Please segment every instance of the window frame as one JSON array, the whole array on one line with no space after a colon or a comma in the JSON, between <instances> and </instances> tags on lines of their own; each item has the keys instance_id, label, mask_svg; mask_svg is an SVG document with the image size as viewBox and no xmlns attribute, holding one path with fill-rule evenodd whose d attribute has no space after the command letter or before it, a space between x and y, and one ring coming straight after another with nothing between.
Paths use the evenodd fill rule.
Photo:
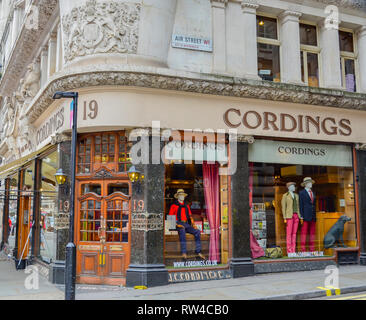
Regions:
<instances>
[{"instance_id":1,"label":"window frame","mask_svg":"<svg viewBox=\"0 0 366 320\"><path fill-rule=\"evenodd\" d=\"M277 39L273 39L261 37L258 36L257 31L257 25L256 28L256 35L257 43L265 44L274 46L278 46L279 50L280 75L279 82L280 84L282 80L281 74L282 76L282 63L281 59L282 55L281 37L278 16L264 12L258 11L256 14L256 19L259 15L259 17L264 17L269 18L276 19L277 35ZM257 62L258 60L258 44L257 46ZM262 81L267 81L269 80L263 80L262 78ZM260 70L257 70L257 74L258 72ZM271 82L276 82L274 81L269 81ZM260 78L259 74L258 75Z\"/></svg>"},{"instance_id":2,"label":"window frame","mask_svg":"<svg viewBox=\"0 0 366 320\"><path fill-rule=\"evenodd\" d=\"M345 69L345 60L353 60L354 62L355 74L355 83L356 89L355 93L359 91L358 86L359 82L359 78L358 57L357 37L355 31L351 29L345 28L340 27L338 30L338 35L340 31L345 32L352 33L353 39L353 52L341 51L339 46L340 54L341 73L342 83L342 88L348 92L346 88Z\"/></svg>"},{"instance_id":3,"label":"window frame","mask_svg":"<svg viewBox=\"0 0 366 320\"><path fill-rule=\"evenodd\" d=\"M301 38L300 41L300 60L301 58L301 52L303 52L303 61L302 61L304 68L304 84L309 87L308 71L307 58L307 54L309 53L313 54L317 54L318 60L318 77L319 77L318 81L319 85L318 87L322 87L322 68L320 56L321 51L320 44L319 35L320 37L320 32L317 23L305 20L300 20L299 23L299 33L300 31L300 24L314 26L316 27L317 46L307 45L301 43ZM301 65L301 60L300 63Z\"/></svg>"}]
</instances>

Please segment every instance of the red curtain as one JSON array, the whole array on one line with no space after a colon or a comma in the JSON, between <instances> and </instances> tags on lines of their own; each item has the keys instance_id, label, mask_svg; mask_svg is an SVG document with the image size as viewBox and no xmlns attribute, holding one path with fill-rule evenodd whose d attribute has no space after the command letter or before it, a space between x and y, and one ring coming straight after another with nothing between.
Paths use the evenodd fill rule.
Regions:
<instances>
[{"instance_id":1,"label":"red curtain","mask_svg":"<svg viewBox=\"0 0 366 320\"><path fill-rule=\"evenodd\" d=\"M220 236L219 230L220 226L220 214L219 191L219 166L217 163L213 164L209 164L205 162L203 164L203 175L204 191L206 206L206 211L207 217L210 227L210 235L209 256L209 260L215 260L219 262L220 260L219 242Z\"/></svg>"}]
</instances>

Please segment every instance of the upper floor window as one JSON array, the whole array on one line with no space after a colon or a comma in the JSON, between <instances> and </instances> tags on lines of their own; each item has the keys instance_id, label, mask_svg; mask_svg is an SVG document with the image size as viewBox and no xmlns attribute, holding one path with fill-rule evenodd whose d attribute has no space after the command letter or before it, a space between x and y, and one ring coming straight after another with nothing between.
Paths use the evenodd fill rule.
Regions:
<instances>
[{"instance_id":1,"label":"upper floor window","mask_svg":"<svg viewBox=\"0 0 366 320\"><path fill-rule=\"evenodd\" d=\"M344 89L350 92L356 92L356 83L355 60L355 50L354 37L353 33L348 31L340 30L339 33L339 42L341 58L340 64L342 77L342 85Z\"/></svg>"},{"instance_id":2,"label":"upper floor window","mask_svg":"<svg viewBox=\"0 0 366 320\"><path fill-rule=\"evenodd\" d=\"M301 65L302 81L307 85L313 87L319 87L319 57L320 49L318 45L317 27L314 25L300 23L300 39L301 61Z\"/></svg>"},{"instance_id":3,"label":"upper floor window","mask_svg":"<svg viewBox=\"0 0 366 320\"><path fill-rule=\"evenodd\" d=\"M257 15L257 45L258 67L258 75L264 80L272 81L276 82L280 82L280 42L278 39L278 28L277 19L269 17Z\"/></svg>"}]
</instances>

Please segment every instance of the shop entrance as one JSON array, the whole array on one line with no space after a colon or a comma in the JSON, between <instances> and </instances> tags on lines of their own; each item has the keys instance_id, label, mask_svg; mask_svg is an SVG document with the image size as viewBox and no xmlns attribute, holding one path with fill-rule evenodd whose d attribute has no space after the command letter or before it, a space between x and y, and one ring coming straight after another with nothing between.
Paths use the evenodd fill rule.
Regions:
<instances>
[{"instance_id":1,"label":"shop entrance","mask_svg":"<svg viewBox=\"0 0 366 320\"><path fill-rule=\"evenodd\" d=\"M77 181L77 208L76 222L77 262L77 282L81 283L96 284L125 285L125 280L126 270L129 264L130 258L130 213L131 209L130 198L130 194L131 186L129 180L104 180L99 180Z\"/></svg>"}]
</instances>

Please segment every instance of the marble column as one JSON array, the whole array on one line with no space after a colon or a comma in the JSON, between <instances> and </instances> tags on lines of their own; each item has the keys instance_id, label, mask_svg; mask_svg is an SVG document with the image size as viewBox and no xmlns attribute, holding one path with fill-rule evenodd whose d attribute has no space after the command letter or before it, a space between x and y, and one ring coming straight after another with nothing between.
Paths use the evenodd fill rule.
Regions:
<instances>
[{"instance_id":1,"label":"marble column","mask_svg":"<svg viewBox=\"0 0 366 320\"><path fill-rule=\"evenodd\" d=\"M69 232L69 225L68 221L70 212L69 213L69 208L70 192L70 179L66 179L66 184L58 186L57 205L57 216L55 220L55 237L55 260L51 262L49 273L49 282L57 284L64 284L65 270L65 260L66 246L68 242ZM67 136L64 136L62 140L58 145L58 158L59 168L62 168L63 172L70 178L71 176L71 142ZM60 220L68 222L64 225L60 225Z\"/></svg>"},{"instance_id":2,"label":"marble column","mask_svg":"<svg viewBox=\"0 0 366 320\"><path fill-rule=\"evenodd\" d=\"M301 77L301 67L300 44L300 40L299 19L302 13L291 11L285 11L279 15L281 43L281 82L295 84L303 84Z\"/></svg>"},{"instance_id":3,"label":"marble column","mask_svg":"<svg viewBox=\"0 0 366 320\"><path fill-rule=\"evenodd\" d=\"M57 46L57 32L53 32L50 34L50 38L48 42L48 61L47 74L48 78L52 76L55 72L56 70L56 66Z\"/></svg>"},{"instance_id":4,"label":"marble column","mask_svg":"<svg viewBox=\"0 0 366 320\"><path fill-rule=\"evenodd\" d=\"M213 38L213 72L218 73L226 72L226 16L225 18L226 13L225 10L228 0L211 0L212 12L212 20L213 32L212 30Z\"/></svg>"},{"instance_id":5,"label":"marble column","mask_svg":"<svg viewBox=\"0 0 366 320\"><path fill-rule=\"evenodd\" d=\"M243 27L242 35L244 43L243 61L243 65L242 67L245 79L246 78L257 80L262 80L258 75L258 65L257 42L256 12L259 6L259 5L254 2L244 1L241 4L242 11Z\"/></svg>"},{"instance_id":6,"label":"marble column","mask_svg":"<svg viewBox=\"0 0 366 320\"><path fill-rule=\"evenodd\" d=\"M366 93L366 26L361 26L363 27L359 28L357 33L358 39L358 60L360 80L357 84L357 91L362 93Z\"/></svg>"},{"instance_id":7,"label":"marble column","mask_svg":"<svg viewBox=\"0 0 366 320\"><path fill-rule=\"evenodd\" d=\"M160 136L154 136L141 134L141 138L145 140L149 147L149 164L142 164L136 165L136 169L144 174L144 180L133 184L132 198L131 227L131 245L130 264L126 272L126 287L132 287L140 285L150 287L164 285L168 284L168 272L164 264L164 194L164 185L165 171L164 164L160 161L154 161L154 156L152 150L152 146L157 144L161 151L163 145L160 141ZM154 225L148 222L152 217L155 221Z\"/></svg>"},{"instance_id":8,"label":"marble column","mask_svg":"<svg viewBox=\"0 0 366 320\"><path fill-rule=\"evenodd\" d=\"M366 145L364 145L363 148L356 150L356 156L357 166L356 179L358 187L357 193L358 193L359 214L359 218L360 226L357 226L361 233L362 234L358 235L360 246L360 264L366 266L366 200L365 196L366 192Z\"/></svg>"},{"instance_id":9,"label":"marble column","mask_svg":"<svg viewBox=\"0 0 366 320\"><path fill-rule=\"evenodd\" d=\"M321 59L322 59L322 87L334 89L342 89L340 61L339 34L338 27L338 23L334 22L333 26L324 21L319 25L320 33Z\"/></svg>"},{"instance_id":10,"label":"marble column","mask_svg":"<svg viewBox=\"0 0 366 320\"><path fill-rule=\"evenodd\" d=\"M235 173L231 177L231 200L232 242L232 257L230 260L230 268L234 278L249 276L254 274L254 263L252 262L250 244L250 231L249 198L249 178L248 155L248 139L242 136L238 136L237 143L237 168Z\"/></svg>"}]
</instances>

